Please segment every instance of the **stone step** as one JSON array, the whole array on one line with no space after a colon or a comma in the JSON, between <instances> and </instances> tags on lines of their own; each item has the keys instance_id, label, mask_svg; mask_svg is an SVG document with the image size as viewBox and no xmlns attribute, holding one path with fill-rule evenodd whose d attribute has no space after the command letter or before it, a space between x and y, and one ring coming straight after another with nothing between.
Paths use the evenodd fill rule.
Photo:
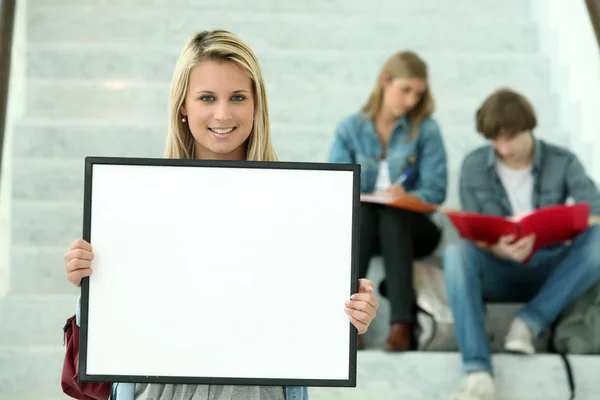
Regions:
<instances>
[{"instance_id":1,"label":"stone step","mask_svg":"<svg viewBox=\"0 0 600 400\"><path fill-rule=\"evenodd\" d=\"M462 373L460 357L457 353L425 353L413 352L398 354L388 354L378 351L360 351L358 355L358 375L356 388L309 388L310 400L328 400L332 399L361 400L367 399L388 400L406 399L415 400L447 400L458 387L462 378ZM531 357L503 354L498 354L493 356L497 387L497 400L565 400L569 398L569 393L566 372L560 358L555 355L538 355ZM596 379L596 372L600 366L600 356L570 356L576 385L576 399L596 400L600 385L600 381Z\"/></svg>"},{"instance_id":2,"label":"stone step","mask_svg":"<svg viewBox=\"0 0 600 400\"><path fill-rule=\"evenodd\" d=\"M107 123L103 121L80 120L72 121L65 119L46 120L34 119L20 121L15 128L12 153L14 158L30 157L35 158L66 158L79 159L91 155L105 156L154 157L163 157L166 142L167 130L166 119L153 121L147 120L140 124L135 124L136 120L121 124Z\"/></svg>"},{"instance_id":3,"label":"stone step","mask_svg":"<svg viewBox=\"0 0 600 400\"><path fill-rule=\"evenodd\" d=\"M403 398L414 400L446 400L458 386L462 377L460 356L456 353L429 353L411 352L399 354L390 354L376 350L358 352L357 388L309 388L311 400L349 399L356 400L375 397L379 400L392 400ZM64 351L62 347L9 347L0 349L0 398L20 400L55 399L61 398L60 377ZM498 392L497 400L525 399L530 400L563 400L568 398L568 388L565 369L559 357L554 355L539 355L528 357L504 354L497 354L493 356ZM596 378L596 372L600 366L600 356L570 356L577 390L577 399L594 399L600 388L600 382Z\"/></svg>"},{"instance_id":4,"label":"stone step","mask_svg":"<svg viewBox=\"0 0 600 400\"><path fill-rule=\"evenodd\" d=\"M28 200L83 201L84 167L84 158L52 159L18 158L13 158L13 200Z\"/></svg>"},{"instance_id":5,"label":"stone step","mask_svg":"<svg viewBox=\"0 0 600 400\"><path fill-rule=\"evenodd\" d=\"M63 342L63 334L62 329L67 319L75 313L78 289L66 281L63 271L63 281L60 286L68 287L70 295L64 295L60 296L43 294L31 295L9 295L0 300L0 345L5 346L13 345L18 346L61 346ZM61 270L61 265L56 265L54 269Z\"/></svg>"},{"instance_id":6,"label":"stone step","mask_svg":"<svg viewBox=\"0 0 600 400\"><path fill-rule=\"evenodd\" d=\"M132 82L158 82L169 84L181 46L132 48L116 42L105 47L64 44L32 44L28 46L28 76L37 79L55 79L96 80L126 85ZM481 96L491 87L507 85L532 93L549 89L546 61L537 54L455 52L445 49L421 52L420 54L430 67L431 83L434 93L441 91ZM369 91L387 57L398 49L328 50L302 49L287 47L283 50L273 51L257 45L256 51L269 86L294 88L300 81L313 87L355 87L365 93Z\"/></svg>"},{"instance_id":7,"label":"stone step","mask_svg":"<svg viewBox=\"0 0 600 400\"><path fill-rule=\"evenodd\" d=\"M296 4L265 0L241 3L235 0L216 2L205 0L177 0L171 3L164 0L130 0L124 1L114 0L88 1L84 4L75 0L35 0L28 3L29 24L43 39L45 28L51 36L53 30L62 29L56 25L72 26L76 29L84 27L98 33L94 38L131 32L127 25L148 21L148 26L156 27L142 32L142 37L146 36L160 40L169 40L168 36L160 36L155 33L166 28L172 35L180 27L202 28L221 27L223 22L231 22L231 26L238 30L255 22L258 32L266 27L261 22L277 23L277 20L300 22L310 19L323 26L330 22L335 27L336 22L343 19L354 23L362 28L366 25L374 26L376 22L395 23L390 29L395 32L404 25L420 20L431 21L431 27L444 29L460 26L465 22L473 24L479 22L481 27L487 27L492 24L506 24L507 28L518 22L529 21L530 3L517 0L510 0L500 3L489 0L480 1L470 0L460 0L447 4L432 0L415 2L408 0L394 1L378 0L371 4L365 14L365 4L357 0L341 0L322 2L313 0ZM309 34L310 26L305 30L298 30L294 36ZM107 20L118 22L117 26L102 24ZM425 30L420 35L426 36L430 33ZM77 40L84 40L88 38L82 37ZM51 21L60 22L54 25ZM366 29L360 29L367 32L372 32ZM510 35L510 31L503 34Z\"/></svg>"},{"instance_id":8,"label":"stone step","mask_svg":"<svg viewBox=\"0 0 600 400\"><path fill-rule=\"evenodd\" d=\"M58 345L52 346L0 346L0 399L15 400L45 400L64 399L69 398L62 393L60 382L62 368L65 352L65 348L61 346L62 342ZM58 326L58 333L59 338L62 326Z\"/></svg>"},{"instance_id":9,"label":"stone step","mask_svg":"<svg viewBox=\"0 0 600 400\"><path fill-rule=\"evenodd\" d=\"M324 12L342 15L356 15L358 11L365 12L365 4L359 0L330 0L326 2L315 0L309 0L302 3L283 3L276 0L263 0L255 2L241 4L238 0L225 0L218 2L205 0L87 0L86 5L104 10L108 9L119 10L130 8L146 10L155 8L173 10L179 10L182 6L192 11L200 10L225 10L230 11L241 8L247 11L293 12L298 13L314 12L315 13ZM377 10L389 16L389 12L394 12L398 15L437 15L460 16L465 17L467 11L473 13L482 13L484 17L490 16L489 10L494 9L493 17L500 19L525 19L530 15L529 3L521 0L507 0L499 4L493 0L455 0L452 4L440 3L436 0L423 0L419 2L408 0L389 1L385 0L375 0L369 7L370 11ZM82 3L76 0L29 0L28 9L47 7L67 6L71 8L82 6Z\"/></svg>"},{"instance_id":10,"label":"stone step","mask_svg":"<svg viewBox=\"0 0 600 400\"><path fill-rule=\"evenodd\" d=\"M423 18L408 17L408 22L383 16L379 18L369 17L326 16L289 14L275 15L271 13L246 15L244 11L229 11L220 14L201 12L208 25L197 26L197 15L191 14L178 15L178 24L168 23L163 10L141 12L134 10L116 15L99 13L94 9L85 9L82 13L78 7L67 10L55 9L32 10L29 17L37 23L30 25L28 41L37 47L46 46L91 48L85 43L93 42L101 50L135 49L147 51L161 48L167 52L177 54L187 39L199 29L229 27L263 57L265 52L277 53L288 50L347 52L353 54L371 52L385 56L400 49L409 48L431 57L438 52L447 53L501 55L529 53L539 50L535 25L529 22L471 19L466 19L459 24L445 24L431 17ZM151 57L133 58L133 64ZM373 37L381 38L374 42Z\"/></svg>"},{"instance_id":11,"label":"stone step","mask_svg":"<svg viewBox=\"0 0 600 400\"><path fill-rule=\"evenodd\" d=\"M30 79L27 94L26 118L82 118L101 119L114 124L139 120L166 118L168 106L169 83L117 83L114 87L112 82L67 80L63 81ZM331 87L325 90L319 85L298 84L294 86L269 86L268 90L270 115L273 123L281 124L322 125L324 130L332 131L340 118L359 109L366 100L370 89L363 87ZM475 111L480 105L483 99L483 94L478 96L447 91L440 89L434 93L438 106L436 115L442 126L465 126L473 121ZM543 92L527 93L538 111L538 116L541 124L554 125L558 118L556 99ZM485 96L497 86L488 85Z\"/></svg>"},{"instance_id":12,"label":"stone step","mask_svg":"<svg viewBox=\"0 0 600 400\"><path fill-rule=\"evenodd\" d=\"M69 399L64 393L56 391L52 393L44 393L33 391L20 391L18 392L7 392L2 394L8 399L21 400L36 400L40 399L47 400L64 400Z\"/></svg>"},{"instance_id":13,"label":"stone step","mask_svg":"<svg viewBox=\"0 0 600 400\"><path fill-rule=\"evenodd\" d=\"M72 241L82 236L83 203L78 202L12 201L12 240L13 246L30 245L57 246L65 249L64 253Z\"/></svg>"},{"instance_id":14,"label":"stone step","mask_svg":"<svg viewBox=\"0 0 600 400\"><path fill-rule=\"evenodd\" d=\"M66 280L64 267L65 263L64 259L64 255L67 251L70 243L63 246L12 246L10 255L11 259L10 282L10 294L22 296L24 295L33 296L42 294L47 295L69 295L73 293L74 287Z\"/></svg>"},{"instance_id":15,"label":"stone step","mask_svg":"<svg viewBox=\"0 0 600 400\"><path fill-rule=\"evenodd\" d=\"M62 158L81 159L87 155L141 157L163 157L167 133L165 121L145 121L140 126L100 123L88 120L72 121L55 119L53 120L31 120L23 122L17 127L13 146L13 155L15 159L24 158ZM274 144L279 152L294 149L296 159L315 158L314 154L321 154L323 149L327 150L333 133L333 129L325 133L322 126L286 124L272 124L271 127ZM14 169L19 174L18 164ZM281 159L290 159L280 155Z\"/></svg>"},{"instance_id":16,"label":"stone step","mask_svg":"<svg viewBox=\"0 0 600 400\"><path fill-rule=\"evenodd\" d=\"M385 277L385 272L382 257L374 257L368 269L367 278L374 282L375 288L375 294L380 301L380 306L377 312L377 316L372 323L368 331L363 336L363 342L367 349L381 349L389 333L389 322L391 318L390 302L387 297L383 296L379 290L380 284ZM487 303L485 309L485 326L490 338L490 346L493 352L500 353L504 352L504 340L515 314L524 305L519 303ZM440 335L436 340L438 345L430 351L458 351L454 330L454 326L443 323L439 327L438 334ZM534 345L538 353L544 353L548 352L549 333L545 332L535 340ZM451 243L457 238L455 229L446 227L444 242ZM430 332L430 319L423 315L417 318L426 332ZM441 248L439 253L425 261L440 267ZM449 224L447 217L440 220L443 225Z\"/></svg>"}]
</instances>

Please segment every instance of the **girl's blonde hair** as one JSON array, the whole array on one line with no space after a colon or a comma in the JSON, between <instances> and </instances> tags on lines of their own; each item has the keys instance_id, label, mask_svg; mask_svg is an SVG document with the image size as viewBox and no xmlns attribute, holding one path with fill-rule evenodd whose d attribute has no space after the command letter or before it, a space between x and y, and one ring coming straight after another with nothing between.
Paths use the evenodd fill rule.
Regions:
<instances>
[{"instance_id":1,"label":"girl's blonde hair","mask_svg":"<svg viewBox=\"0 0 600 400\"><path fill-rule=\"evenodd\" d=\"M270 132L270 124L265 85L261 67L253 51L237 36L230 32L224 30L200 31L191 37L185 45L176 64L171 85L169 101L169 124L165 158L193 159L195 154L195 142L187 123L182 122L181 107L185 99L190 73L195 66L206 60L230 62L242 69L252 81L255 104L253 127L247 142L246 160L257 161L277 161L277 156L272 144Z\"/></svg>"},{"instance_id":2,"label":"girl's blonde hair","mask_svg":"<svg viewBox=\"0 0 600 400\"><path fill-rule=\"evenodd\" d=\"M416 78L428 80L428 69L426 63L415 53L411 51L403 51L394 54L387 60L382 69L375 86L362 110L366 112L368 120L373 120L382 107L383 97L383 86L382 77L386 72L390 79L401 78L411 79ZM417 134L419 130L421 122L433 113L435 106L433 97L428 86L420 101L407 115L411 128L410 137L414 138Z\"/></svg>"}]
</instances>

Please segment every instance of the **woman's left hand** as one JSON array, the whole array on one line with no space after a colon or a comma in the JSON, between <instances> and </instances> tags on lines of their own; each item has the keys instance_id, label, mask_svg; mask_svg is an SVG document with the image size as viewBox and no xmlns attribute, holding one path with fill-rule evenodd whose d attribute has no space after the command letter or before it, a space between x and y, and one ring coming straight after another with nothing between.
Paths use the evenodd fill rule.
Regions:
<instances>
[{"instance_id":1,"label":"woman's left hand","mask_svg":"<svg viewBox=\"0 0 600 400\"><path fill-rule=\"evenodd\" d=\"M346 301L346 306L345 311L351 322L357 329L359 334L362 334L366 332L371 322L376 316L376 312L379 306L378 300L373 293L374 285L372 281L362 278L364 279L359 279L358 293L352 295L350 300Z\"/></svg>"}]
</instances>

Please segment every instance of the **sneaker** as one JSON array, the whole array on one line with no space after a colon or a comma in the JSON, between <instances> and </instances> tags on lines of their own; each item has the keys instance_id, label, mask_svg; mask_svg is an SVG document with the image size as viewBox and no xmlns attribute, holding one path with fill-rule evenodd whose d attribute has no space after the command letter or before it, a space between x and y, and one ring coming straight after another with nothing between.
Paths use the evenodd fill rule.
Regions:
<instances>
[{"instance_id":1,"label":"sneaker","mask_svg":"<svg viewBox=\"0 0 600 400\"><path fill-rule=\"evenodd\" d=\"M520 318L515 318L512 322L505 340L505 350L512 353L531 355L535 354L535 348L533 342L534 337L531 331L525 323Z\"/></svg>"},{"instance_id":2,"label":"sneaker","mask_svg":"<svg viewBox=\"0 0 600 400\"><path fill-rule=\"evenodd\" d=\"M451 400L495 400L495 383L489 372L473 372L466 375L459 389L452 395Z\"/></svg>"}]
</instances>

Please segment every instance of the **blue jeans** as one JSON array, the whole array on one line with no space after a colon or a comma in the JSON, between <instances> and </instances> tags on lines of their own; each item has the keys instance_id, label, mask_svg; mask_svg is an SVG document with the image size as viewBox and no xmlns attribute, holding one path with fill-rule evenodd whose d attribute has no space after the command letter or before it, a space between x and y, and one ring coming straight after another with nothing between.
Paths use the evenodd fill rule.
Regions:
<instances>
[{"instance_id":1,"label":"blue jeans","mask_svg":"<svg viewBox=\"0 0 600 400\"><path fill-rule=\"evenodd\" d=\"M555 320L563 309L583 294L600 280L600 225L593 225L579 235L568 245L538 250L527 264L497 258L469 241L464 240L446 247L443 257L443 266L449 301L455 321L455 329L458 345L461 352L465 372L484 371L492 372L490 345L484 323L484 301L524 302L525 306L517 312L517 316L525 323L536 336L545 331Z\"/></svg>"}]
</instances>

